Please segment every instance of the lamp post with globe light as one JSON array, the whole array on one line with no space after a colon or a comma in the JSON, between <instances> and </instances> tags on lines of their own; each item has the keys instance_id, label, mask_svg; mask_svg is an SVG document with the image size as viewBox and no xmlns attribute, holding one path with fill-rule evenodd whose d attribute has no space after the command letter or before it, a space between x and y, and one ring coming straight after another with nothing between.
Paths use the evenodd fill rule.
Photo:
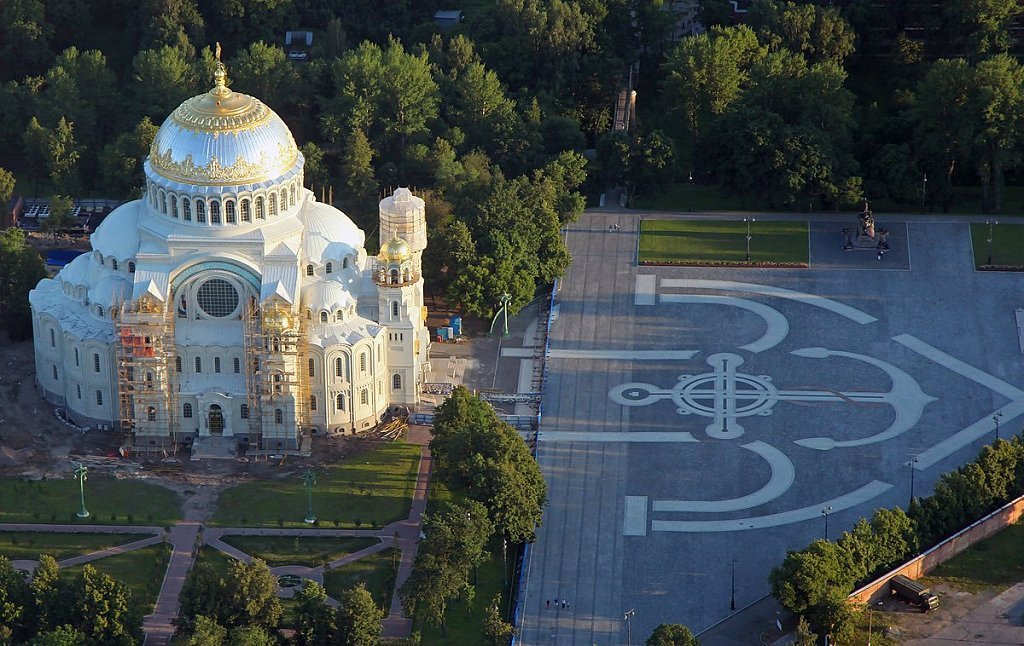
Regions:
<instances>
[{"instance_id":1,"label":"lamp post with globe light","mask_svg":"<svg viewBox=\"0 0 1024 646\"><path fill-rule=\"evenodd\" d=\"M316 522L316 518L313 512L312 503L312 488L316 483L316 472L311 468L305 471L301 477L307 490L307 500L308 504L306 517L304 518L304 522L308 524L313 524Z\"/></svg>"},{"instance_id":2,"label":"lamp post with globe light","mask_svg":"<svg viewBox=\"0 0 1024 646\"><path fill-rule=\"evenodd\" d=\"M80 499L81 505L80 509L77 513L77 518L86 518L90 516L90 512L86 509L84 499L84 483L87 479L88 467L87 467L81 463L75 463L75 466L73 470L74 477L79 481L80 491Z\"/></svg>"}]
</instances>

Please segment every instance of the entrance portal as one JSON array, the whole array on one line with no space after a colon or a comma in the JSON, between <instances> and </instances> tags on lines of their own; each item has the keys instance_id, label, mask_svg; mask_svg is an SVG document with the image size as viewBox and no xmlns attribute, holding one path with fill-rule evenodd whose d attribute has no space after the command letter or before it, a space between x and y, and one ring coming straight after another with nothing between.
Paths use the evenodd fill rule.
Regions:
<instances>
[{"instance_id":1,"label":"entrance portal","mask_svg":"<svg viewBox=\"0 0 1024 646\"><path fill-rule=\"evenodd\" d=\"M220 435L223 433L224 423L223 415L221 407L216 404L211 404L209 410L209 431L211 435Z\"/></svg>"}]
</instances>

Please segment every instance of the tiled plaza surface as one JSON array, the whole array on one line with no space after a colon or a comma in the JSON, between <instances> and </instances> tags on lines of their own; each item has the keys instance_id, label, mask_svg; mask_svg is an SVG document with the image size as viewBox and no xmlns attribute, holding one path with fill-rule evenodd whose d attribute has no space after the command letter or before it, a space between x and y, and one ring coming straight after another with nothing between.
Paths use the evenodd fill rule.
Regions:
<instances>
[{"instance_id":1,"label":"tiled plaza surface","mask_svg":"<svg viewBox=\"0 0 1024 646\"><path fill-rule=\"evenodd\" d=\"M735 606L741 610L769 593L767 574L792 549L802 548L826 531L832 539L880 506L906 505L910 495L912 455L916 493L927 493L939 475L973 458L982 445L994 439L996 413L1004 435L1022 426L1024 365L1015 309L1024 305L1024 274L975 272L967 218L875 218L893 232L892 252L880 261L869 251L841 252L843 226L853 226L853 216L816 216L810 227L810 270L636 267L638 213L588 213L567 232L574 261L557 295L537 456L550 485L550 504L529 558L521 602L523 644L625 644L629 609L633 643L642 643L659 622L679 622L699 633L732 614L731 561L736 560Z\"/></svg>"}]
</instances>

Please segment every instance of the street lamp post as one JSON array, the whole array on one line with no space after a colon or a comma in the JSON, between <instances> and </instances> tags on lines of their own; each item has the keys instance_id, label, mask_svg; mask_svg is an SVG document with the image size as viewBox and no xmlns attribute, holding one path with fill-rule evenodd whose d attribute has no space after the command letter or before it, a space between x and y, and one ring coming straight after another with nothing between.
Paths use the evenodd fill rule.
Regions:
<instances>
[{"instance_id":1,"label":"street lamp post","mask_svg":"<svg viewBox=\"0 0 1024 646\"><path fill-rule=\"evenodd\" d=\"M80 509L77 513L77 518L86 518L90 516L90 512L86 509L84 499L84 483L87 479L88 467L87 467L81 463L75 463L75 466L73 470L74 477L79 481L80 489L80 499L81 505Z\"/></svg>"},{"instance_id":2,"label":"street lamp post","mask_svg":"<svg viewBox=\"0 0 1024 646\"><path fill-rule=\"evenodd\" d=\"M627 624L627 646L631 646L631 618L634 616L635 612L632 608L624 613L624 619Z\"/></svg>"},{"instance_id":3,"label":"street lamp post","mask_svg":"<svg viewBox=\"0 0 1024 646\"><path fill-rule=\"evenodd\" d=\"M301 477L307 490L307 502L308 504L306 517L304 518L304 522L308 524L312 524L316 522L316 518L313 511L312 502L312 488L316 483L316 472L311 468L305 471Z\"/></svg>"},{"instance_id":4,"label":"street lamp post","mask_svg":"<svg viewBox=\"0 0 1024 646\"><path fill-rule=\"evenodd\" d=\"M873 617L874 611L872 606L868 606L867 610L869 618L869 628L867 640L867 646L871 646L872 629ZM876 605L880 607L884 604L880 600Z\"/></svg>"},{"instance_id":5,"label":"street lamp post","mask_svg":"<svg viewBox=\"0 0 1024 646\"><path fill-rule=\"evenodd\" d=\"M510 335L508 325L508 307L512 296L508 292L504 292L500 297L501 306L495 315L488 335L493 335L495 326L499 316L503 316L503 326L502 337L507 339Z\"/></svg>"},{"instance_id":6,"label":"street lamp post","mask_svg":"<svg viewBox=\"0 0 1024 646\"><path fill-rule=\"evenodd\" d=\"M744 221L746 225L746 248L745 259L748 263L750 260L750 253L751 231L751 224L757 220L752 217L745 217Z\"/></svg>"},{"instance_id":7,"label":"street lamp post","mask_svg":"<svg viewBox=\"0 0 1024 646\"><path fill-rule=\"evenodd\" d=\"M907 464L910 468L910 473L911 477L910 482L910 499L911 503L914 499L915 489L915 477L916 465L918 462L918 456L913 454Z\"/></svg>"},{"instance_id":8,"label":"street lamp post","mask_svg":"<svg viewBox=\"0 0 1024 646\"><path fill-rule=\"evenodd\" d=\"M832 506L827 506L821 510L821 512L824 518L824 536L825 540L828 540L828 519L829 515L833 510Z\"/></svg>"},{"instance_id":9,"label":"street lamp post","mask_svg":"<svg viewBox=\"0 0 1024 646\"><path fill-rule=\"evenodd\" d=\"M992 418L994 422L995 426L995 438L997 442L1000 438L1000 434L999 429L1000 419L1002 416L1002 412L997 412L999 413L994 414Z\"/></svg>"},{"instance_id":10,"label":"street lamp post","mask_svg":"<svg viewBox=\"0 0 1024 646\"><path fill-rule=\"evenodd\" d=\"M735 555L730 562L731 570L731 594L730 611L736 611L735 586L735 571L737 560Z\"/></svg>"},{"instance_id":11,"label":"street lamp post","mask_svg":"<svg viewBox=\"0 0 1024 646\"><path fill-rule=\"evenodd\" d=\"M992 265L993 259L993 250L994 230L994 226L999 223L997 220L991 219L986 221L988 228L988 235L987 239L988 249L987 265Z\"/></svg>"}]
</instances>

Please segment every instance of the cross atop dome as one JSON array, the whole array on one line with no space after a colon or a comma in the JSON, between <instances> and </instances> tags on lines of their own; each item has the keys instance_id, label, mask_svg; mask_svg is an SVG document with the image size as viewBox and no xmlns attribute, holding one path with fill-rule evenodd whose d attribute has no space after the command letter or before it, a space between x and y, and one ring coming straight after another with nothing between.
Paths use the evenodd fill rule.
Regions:
<instances>
[{"instance_id":1,"label":"cross atop dome","mask_svg":"<svg viewBox=\"0 0 1024 646\"><path fill-rule=\"evenodd\" d=\"M225 96L230 94L230 90L227 87L227 73L226 68L221 59L221 44L217 42L215 48L216 67L213 75L215 86L210 93L219 96Z\"/></svg>"}]
</instances>

